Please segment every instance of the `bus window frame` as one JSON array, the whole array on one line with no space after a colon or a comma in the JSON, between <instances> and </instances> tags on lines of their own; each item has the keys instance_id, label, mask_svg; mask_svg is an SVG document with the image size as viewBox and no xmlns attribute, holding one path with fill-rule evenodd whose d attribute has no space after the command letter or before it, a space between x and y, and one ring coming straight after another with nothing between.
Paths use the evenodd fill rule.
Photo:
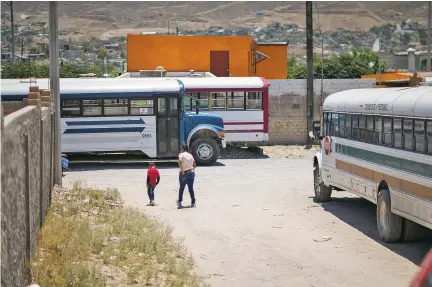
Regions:
<instances>
[{"instance_id":1,"label":"bus window frame","mask_svg":"<svg viewBox=\"0 0 432 287\"><path fill-rule=\"evenodd\" d=\"M392 117L392 128L393 140L393 144L392 146L397 149L404 149L403 131L403 118L401 117ZM400 121L400 146L398 147L397 148L395 144L396 142L396 135L394 127L395 121L395 120Z\"/></svg>"},{"instance_id":2,"label":"bus window frame","mask_svg":"<svg viewBox=\"0 0 432 287\"><path fill-rule=\"evenodd\" d=\"M374 140L374 144L379 145L384 145L384 131L383 126L384 120L383 122L384 117L376 115L374 117L374 134L375 138ZM381 129L377 130L377 121L381 122L380 123L380 128Z\"/></svg>"},{"instance_id":3,"label":"bus window frame","mask_svg":"<svg viewBox=\"0 0 432 287\"><path fill-rule=\"evenodd\" d=\"M427 121L426 119L418 119L414 118L413 121L414 124L413 125L414 142L413 146L414 148L414 152L425 154L427 153L427 135L426 131ZM419 151L417 148L417 144L419 135L417 135L416 131L416 127L415 123L418 122L422 122L423 124L423 136L422 134L423 140L423 151Z\"/></svg>"},{"instance_id":4,"label":"bus window frame","mask_svg":"<svg viewBox=\"0 0 432 287\"><path fill-rule=\"evenodd\" d=\"M82 99L80 100L81 108L81 113L80 117L104 117L104 109L103 102L104 98L85 98L87 99ZM86 101L87 100L100 100L101 102L101 115L84 115L84 101Z\"/></svg>"},{"instance_id":5,"label":"bus window frame","mask_svg":"<svg viewBox=\"0 0 432 287\"><path fill-rule=\"evenodd\" d=\"M245 95L244 94L245 100L245 110L250 111L261 111L263 110L263 106L264 92L260 91L244 91ZM249 101L249 93L254 93L258 96L259 94L260 98L260 106L262 106L258 109L249 109L247 106L247 105Z\"/></svg>"},{"instance_id":6,"label":"bus window frame","mask_svg":"<svg viewBox=\"0 0 432 287\"><path fill-rule=\"evenodd\" d=\"M432 120L426 120L425 132L426 138L426 143L425 141L426 147L426 154L431 154L432 156L432 147L430 151L429 148L429 141L431 141L432 143ZM429 127L431 130L431 138L429 138Z\"/></svg>"},{"instance_id":7,"label":"bus window frame","mask_svg":"<svg viewBox=\"0 0 432 287\"><path fill-rule=\"evenodd\" d=\"M373 144L375 143L375 120L376 116L374 115L366 115L366 129L365 127L366 133L366 143ZM369 129L369 124L371 118L372 124L372 129ZM372 136L372 139L369 139L370 135Z\"/></svg>"},{"instance_id":8,"label":"bus window frame","mask_svg":"<svg viewBox=\"0 0 432 287\"><path fill-rule=\"evenodd\" d=\"M62 118L69 118L82 117L83 112L82 101L83 100L77 99L61 99L60 112L61 119ZM77 101L78 103L78 105L69 106L72 107L78 107L79 109L79 115L72 117L64 117L63 112L64 112L63 107L64 107L63 104L64 101Z\"/></svg>"},{"instance_id":9,"label":"bus window frame","mask_svg":"<svg viewBox=\"0 0 432 287\"><path fill-rule=\"evenodd\" d=\"M402 118L402 130L403 148L404 150L413 151L415 150L414 143L414 122L413 118ZM411 123L411 147L409 148L406 147L406 141L405 126L405 122L408 121L406 122L410 121Z\"/></svg>"},{"instance_id":10,"label":"bus window frame","mask_svg":"<svg viewBox=\"0 0 432 287\"><path fill-rule=\"evenodd\" d=\"M136 97L128 98L128 115L131 116L155 116L155 107L156 105L154 96L150 97L152 98L142 98ZM131 114L132 108L149 108L153 109L153 112L150 114L143 114L133 115ZM147 100L152 100L153 104L152 103L152 107L146 107L148 106L142 107L132 107L131 102L134 101L149 101Z\"/></svg>"}]
</instances>

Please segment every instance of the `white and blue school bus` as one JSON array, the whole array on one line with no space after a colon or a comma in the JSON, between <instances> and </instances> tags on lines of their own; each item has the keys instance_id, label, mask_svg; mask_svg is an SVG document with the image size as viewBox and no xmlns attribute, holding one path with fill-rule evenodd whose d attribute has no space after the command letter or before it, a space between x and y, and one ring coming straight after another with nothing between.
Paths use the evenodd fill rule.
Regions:
<instances>
[{"instance_id":1,"label":"white and blue school bus","mask_svg":"<svg viewBox=\"0 0 432 287\"><path fill-rule=\"evenodd\" d=\"M326 98L323 105L321 135L310 132L310 136L321 139L322 149L313 157L315 200L319 202L325 202L331 199L332 190L345 190L364 198L377 205L376 217L378 233L381 239L386 242L407 241L417 239L424 227L432 228L432 87L365 89L343 91L331 95Z\"/></svg>"},{"instance_id":2,"label":"white and blue school bus","mask_svg":"<svg viewBox=\"0 0 432 287\"><path fill-rule=\"evenodd\" d=\"M176 157L183 143L188 145L198 164L207 165L215 163L219 157L222 149L226 146L224 131L223 118L216 116L197 112L185 112L183 102L183 95L184 87L180 80L171 79L152 81L102 81L83 79L61 79L60 88L61 123L61 142L62 152L67 154L80 153L120 153L139 152L151 158L169 158ZM1 84L2 101L13 101L20 100L28 94L29 88L29 83L18 80L2 79ZM48 79L38 79L35 85L43 89L48 88Z\"/></svg>"}]
</instances>

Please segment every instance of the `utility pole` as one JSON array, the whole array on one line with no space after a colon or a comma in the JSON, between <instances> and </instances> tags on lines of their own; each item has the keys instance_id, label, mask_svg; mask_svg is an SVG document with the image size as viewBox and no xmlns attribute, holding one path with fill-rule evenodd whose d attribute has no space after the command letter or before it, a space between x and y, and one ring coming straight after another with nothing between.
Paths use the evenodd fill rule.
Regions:
<instances>
[{"instance_id":1,"label":"utility pole","mask_svg":"<svg viewBox=\"0 0 432 287\"><path fill-rule=\"evenodd\" d=\"M176 26L176 35L180 34L179 33L179 28L180 27Z\"/></svg>"},{"instance_id":2,"label":"utility pole","mask_svg":"<svg viewBox=\"0 0 432 287\"><path fill-rule=\"evenodd\" d=\"M54 134L55 132L54 165L54 180L55 184L62 186L62 175L61 152L61 140L60 111L60 95L59 90L60 86L59 77L59 60L58 37L58 1L49 1L49 28L50 60L50 88L53 92L53 97L55 105L55 127Z\"/></svg>"},{"instance_id":3,"label":"utility pole","mask_svg":"<svg viewBox=\"0 0 432 287\"><path fill-rule=\"evenodd\" d=\"M21 41L21 62L23 58L24 44L24 39L22 36Z\"/></svg>"},{"instance_id":4,"label":"utility pole","mask_svg":"<svg viewBox=\"0 0 432 287\"><path fill-rule=\"evenodd\" d=\"M312 1L306 1L306 35L307 57L307 94L306 98L307 120L307 134L309 131L313 131L313 121L314 117L313 108L314 101L313 78L313 10ZM311 147L312 143L312 139L307 135L307 147Z\"/></svg>"},{"instance_id":5,"label":"utility pole","mask_svg":"<svg viewBox=\"0 0 432 287\"><path fill-rule=\"evenodd\" d=\"M168 36L170 33L170 21L168 21Z\"/></svg>"},{"instance_id":6,"label":"utility pole","mask_svg":"<svg viewBox=\"0 0 432 287\"><path fill-rule=\"evenodd\" d=\"M429 1L428 4L428 25L427 44L427 50L428 48L427 55L427 72L430 72L431 70L431 16L432 18L431 11L431 1Z\"/></svg>"},{"instance_id":7,"label":"utility pole","mask_svg":"<svg viewBox=\"0 0 432 287\"><path fill-rule=\"evenodd\" d=\"M14 1L10 1L10 8L11 26L11 32L12 50L12 61L14 64L15 60L15 32L14 19L13 2Z\"/></svg>"}]
</instances>

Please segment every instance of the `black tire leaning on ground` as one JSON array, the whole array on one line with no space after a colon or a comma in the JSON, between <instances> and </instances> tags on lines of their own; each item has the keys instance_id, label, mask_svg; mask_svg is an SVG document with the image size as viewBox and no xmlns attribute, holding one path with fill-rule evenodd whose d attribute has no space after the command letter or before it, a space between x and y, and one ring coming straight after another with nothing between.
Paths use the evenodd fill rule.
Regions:
<instances>
[{"instance_id":1,"label":"black tire leaning on ground","mask_svg":"<svg viewBox=\"0 0 432 287\"><path fill-rule=\"evenodd\" d=\"M327 202L330 201L331 197L332 189L329 187L325 186L321 179L321 175L320 173L319 166L315 166L314 171L314 183L315 201L319 203L323 202Z\"/></svg>"},{"instance_id":2,"label":"black tire leaning on ground","mask_svg":"<svg viewBox=\"0 0 432 287\"><path fill-rule=\"evenodd\" d=\"M414 241L420 239L424 234L425 228L422 226L410 220L404 218L403 221L402 226L403 224L402 231L401 240L404 241Z\"/></svg>"},{"instance_id":3,"label":"black tire leaning on ground","mask_svg":"<svg viewBox=\"0 0 432 287\"><path fill-rule=\"evenodd\" d=\"M215 163L220 156L220 150L217 143L214 139L207 137L203 138L199 138L194 141L191 146L191 151L197 164L202 165L211 165ZM202 149L204 145L208 148L212 149L211 150L211 154L208 158L204 158L200 157L199 150L201 147Z\"/></svg>"},{"instance_id":4,"label":"black tire leaning on ground","mask_svg":"<svg viewBox=\"0 0 432 287\"><path fill-rule=\"evenodd\" d=\"M376 216L378 232L381 240L387 243L397 242L401 239L402 231L403 225L402 227L403 218L391 212L391 204L390 193L388 189L384 189L379 192L378 196L377 205L377 211Z\"/></svg>"}]
</instances>

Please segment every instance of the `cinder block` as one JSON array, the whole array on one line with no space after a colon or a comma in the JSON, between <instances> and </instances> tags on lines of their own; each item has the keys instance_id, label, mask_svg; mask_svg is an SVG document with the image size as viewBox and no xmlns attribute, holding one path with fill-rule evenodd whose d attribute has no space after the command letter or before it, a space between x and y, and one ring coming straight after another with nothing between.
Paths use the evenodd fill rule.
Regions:
<instances>
[{"instance_id":1,"label":"cinder block","mask_svg":"<svg viewBox=\"0 0 432 287\"><path fill-rule=\"evenodd\" d=\"M29 88L29 92L39 92L39 86L30 86Z\"/></svg>"},{"instance_id":2,"label":"cinder block","mask_svg":"<svg viewBox=\"0 0 432 287\"><path fill-rule=\"evenodd\" d=\"M41 92L41 96L47 97L51 97L51 90L42 90Z\"/></svg>"},{"instance_id":3,"label":"cinder block","mask_svg":"<svg viewBox=\"0 0 432 287\"><path fill-rule=\"evenodd\" d=\"M51 107L51 103L49 102L41 102L41 106L44 107Z\"/></svg>"},{"instance_id":4,"label":"cinder block","mask_svg":"<svg viewBox=\"0 0 432 287\"><path fill-rule=\"evenodd\" d=\"M29 97L28 102L29 107L31 105L39 105L39 100L37 99L30 99Z\"/></svg>"},{"instance_id":5,"label":"cinder block","mask_svg":"<svg viewBox=\"0 0 432 287\"><path fill-rule=\"evenodd\" d=\"M39 92L29 92L28 95L28 99L39 99L40 97L40 96Z\"/></svg>"},{"instance_id":6,"label":"cinder block","mask_svg":"<svg viewBox=\"0 0 432 287\"><path fill-rule=\"evenodd\" d=\"M24 98L23 101L27 106L28 104L28 98Z\"/></svg>"},{"instance_id":7,"label":"cinder block","mask_svg":"<svg viewBox=\"0 0 432 287\"><path fill-rule=\"evenodd\" d=\"M41 101L41 102L45 102L49 103L51 101L51 97L49 96L42 96L40 97Z\"/></svg>"}]
</instances>

